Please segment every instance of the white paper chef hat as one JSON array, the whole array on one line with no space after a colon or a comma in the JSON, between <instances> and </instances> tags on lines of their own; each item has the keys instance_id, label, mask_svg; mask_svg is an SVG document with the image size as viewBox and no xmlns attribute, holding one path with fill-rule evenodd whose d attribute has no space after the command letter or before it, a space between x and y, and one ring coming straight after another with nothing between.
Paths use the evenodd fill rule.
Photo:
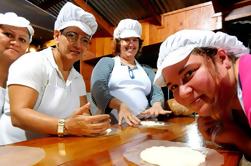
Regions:
<instances>
[{"instance_id":1,"label":"white paper chef hat","mask_svg":"<svg viewBox=\"0 0 251 166\"><path fill-rule=\"evenodd\" d=\"M54 26L54 30L61 30L67 27L71 26L75 26L81 29L82 31L91 36L96 32L98 26L94 16L92 14L85 11L81 8L77 6L70 2L67 2L61 9L58 15Z\"/></svg>"},{"instance_id":2,"label":"white paper chef hat","mask_svg":"<svg viewBox=\"0 0 251 166\"><path fill-rule=\"evenodd\" d=\"M0 13L0 25L8 25L18 27L22 27L27 28L30 38L30 42L32 41L32 37L34 34L34 30L30 23L31 22L27 20L27 19L23 17L17 16L17 14L13 12L8 12L4 14Z\"/></svg>"},{"instance_id":3,"label":"white paper chef hat","mask_svg":"<svg viewBox=\"0 0 251 166\"><path fill-rule=\"evenodd\" d=\"M225 33L221 32L216 32L205 30L181 30L170 36L162 43L160 47L159 56L157 62L157 67L158 69L155 77L154 82L161 87L166 86L164 80L162 76L162 69L169 66L173 65L185 59L191 52L195 47L208 47L223 48L228 53L233 53L237 57L245 53L249 53L249 49L244 46L243 43L238 40L235 36L231 36Z\"/></svg>"},{"instance_id":4,"label":"white paper chef hat","mask_svg":"<svg viewBox=\"0 0 251 166\"><path fill-rule=\"evenodd\" d=\"M117 26L114 31L113 37L116 39L122 38L137 37L141 38L142 30L141 24L136 20L130 19L124 19L122 20L121 20Z\"/></svg>"}]
</instances>

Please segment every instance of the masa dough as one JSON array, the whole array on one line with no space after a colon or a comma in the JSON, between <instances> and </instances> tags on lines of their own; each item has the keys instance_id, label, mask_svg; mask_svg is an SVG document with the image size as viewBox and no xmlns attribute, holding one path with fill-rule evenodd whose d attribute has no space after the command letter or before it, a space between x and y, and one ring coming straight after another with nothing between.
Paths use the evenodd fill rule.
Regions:
<instances>
[{"instance_id":1,"label":"masa dough","mask_svg":"<svg viewBox=\"0 0 251 166\"><path fill-rule=\"evenodd\" d=\"M154 126L163 126L166 124L164 122L154 121L142 121L139 123L143 126L149 127Z\"/></svg>"},{"instance_id":2,"label":"masa dough","mask_svg":"<svg viewBox=\"0 0 251 166\"><path fill-rule=\"evenodd\" d=\"M106 130L106 134L108 134L112 132L112 130L113 129L109 128Z\"/></svg>"},{"instance_id":3,"label":"masa dough","mask_svg":"<svg viewBox=\"0 0 251 166\"><path fill-rule=\"evenodd\" d=\"M188 147L175 147L169 146L171 147L159 146L152 146L154 147L147 148L140 153L140 155L141 159L149 163L154 164L161 166L199 166L199 165L204 163L206 158L206 155L201 153L201 152L194 150Z\"/></svg>"}]
</instances>

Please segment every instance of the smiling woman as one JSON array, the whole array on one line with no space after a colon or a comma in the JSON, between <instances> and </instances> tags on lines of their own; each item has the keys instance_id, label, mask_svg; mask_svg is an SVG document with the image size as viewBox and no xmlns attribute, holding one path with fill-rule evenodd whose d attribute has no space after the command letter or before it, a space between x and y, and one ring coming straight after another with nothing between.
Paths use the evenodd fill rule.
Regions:
<instances>
[{"instance_id":1,"label":"smiling woman","mask_svg":"<svg viewBox=\"0 0 251 166\"><path fill-rule=\"evenodd\" d=\"M7 89L9 95L7 95L8 99L5 104L5 111L0 120L0 145L7 144L32 139L38 137L45 137L49 135L56 135L60 137L65 135L86 136L93 136L105 133L110 124L110 120L108 115L104 115L90 116L89 111L89 105L87 102L85 84L81 74L74 69L73 64L78 61L87 49L87 45L92 35L97 31L97 24L93 15L85 11L81 8L69 2L67 2L60 11L56 21L54 30L55 48L50 47L39 52L25 54L10 66Z\"/></svg>"},{"instance_id":2,"label":"smiling woman","mask_svg":"<svg viewBox=\"0 0 251 166\"><path fill-rule=\"evenodd\" d=\"M205 138L222 145L229 145L237 147L243 153L247 159L251 161L251 95L250 83L251 81L250 72L251 57L249 53L250 50L243 45L235 36L231 36L222 32L215 32L203 30L181 30L170 36L161 44L158 62L158 70L154 81L160 86L167 86L173 93L175 99L180 103L199 114L198 125L201 132Z\"/></svg>"},{"instance_id":3,"label":"smiling woman","mask_svg":"<svg viewBox=\"0 0 251 166\"><path fill-rule=\"evenodd\" d=\"M0 12L0 74L0 117L3 112L3 108L6 90L6 84L8 73L9 68L12 63L22 55L25 53L29 46L32 39L32 37L34 33L34 31L28 20L22 17L17 16L15 13L9 12L8 13L2 14Z\"/></svg>"},{"instance_id":4,"label":"smiling woman","mask_svg":"<svg viewBox=\"0 0 251 166\"><path fill-rule=\"evenodd\" d=\"M114 32L114 52L115 58L110 58L106 57L101 59L96 65L93 71L91 79L91 91L94 102L101 111L103 113L110 114L114 119L113 123L118 123L120 124L125 123L132 126L140 124L140 119L158 116L160 114L165 114L170 113L162 108L164 97L161 89L152 84L155 73L150 67L141 64L136 60L136 56L139 56L142 45L141 33L142 33L141 25L137 20L125 19L120 21Z\"/></svg>"}]
</instances>

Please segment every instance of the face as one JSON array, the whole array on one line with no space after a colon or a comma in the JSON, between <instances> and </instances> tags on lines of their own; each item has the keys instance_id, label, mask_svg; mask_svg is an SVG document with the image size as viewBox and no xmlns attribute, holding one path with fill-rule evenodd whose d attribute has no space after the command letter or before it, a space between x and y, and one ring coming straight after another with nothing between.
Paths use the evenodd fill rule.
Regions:
<instances>
[{"instance_id":1,"label":"face","mask_svg":"<svg viewBox=\"0 0 251 166\"><path fill-rule=\"evenodd\" d=\"M128 38L124 38L120 40L120 45L121 45L120 49L121 51L120 56L125 59L130 60L135 58L135 56L137 53L139 49L139 38L135 37L132 37Z\"/></svg>"},{"instance_id":2,"label":"face","mask_svg":"<svg viewBox=\"0 0 251 166\"><path fill-rule=\"evenodd\" d=\"M17 27L4 25L0 25L0 57L2 57L7 58L10 62L14 62L17 58L24 54L29 46L29 36L28 32L26 28Z\"/></svg>"},{"instance_id":3,"label":"face","mask_svg":"<svg viewBox=\"0 0 251 166\"><path fill-rule=\"evenodd\" d=\"M76 27L68 27L61 31L56 31L54 32L54 36L56 40L57 44L57 47L64 59L65 59L73 63L81 59L81 56L83 56L89 44L90 36L85 33L80 29Z\"/></svg>"},{"instance_id":4,"label":"face","mask_svg":"<svg viewBox=\"0 0 251 166\"><path fill-rule=\"evenodd\" d=\"M191 54L184 60L174 65L164 68L162 72L163 76L168 87L173 93L175 99L180 103L192 110L199 113L199 115L204 116L214 116L215 113L213 111L217 110L220 108L224 101L228 100L226 94L227 96L227 85L229 81L224 81L227 76L228 71L223 62L224 61L216 61L214 65L213 61L209 57L205 56ZM221 70L221 73L217 72Z\"/></svg>"}]
</instances>

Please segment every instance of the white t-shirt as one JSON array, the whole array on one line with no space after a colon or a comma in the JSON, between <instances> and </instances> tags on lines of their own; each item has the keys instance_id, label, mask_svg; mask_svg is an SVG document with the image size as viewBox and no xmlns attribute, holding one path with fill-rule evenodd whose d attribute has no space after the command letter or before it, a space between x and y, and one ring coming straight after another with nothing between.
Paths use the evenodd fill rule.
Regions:
<instances>
[{"instance_id":1,"label":"white t-shirt","mask_svg":"<svg viewBox=\"0 0 251 166\"><path fill-rule=\"evenodd\" d=\"M24 85L30 87L34 89L39 93L38 98L35 105L33 109L37 111L54 117L61 118L65 118L69 116L74 112L76 108L80 107L80 96L86 95L86 90L84 81L81 75L73 68L72 68L68 77L66 81L64 79L56 64L52 53L52 49L49 48L42 51L35 53L31 53L24 55L14 62L11 66L9 71L9 75L7 85L16 84ZM0 138L0 144L4 144L17 142L37 137L41 137L41 135L23 130L19 128L13 127L10 120L9 109L9 102L7 97L5 102L4 109L4 113L0 120L0 132L2 135Z\"/></svg>"}]
</instances>

